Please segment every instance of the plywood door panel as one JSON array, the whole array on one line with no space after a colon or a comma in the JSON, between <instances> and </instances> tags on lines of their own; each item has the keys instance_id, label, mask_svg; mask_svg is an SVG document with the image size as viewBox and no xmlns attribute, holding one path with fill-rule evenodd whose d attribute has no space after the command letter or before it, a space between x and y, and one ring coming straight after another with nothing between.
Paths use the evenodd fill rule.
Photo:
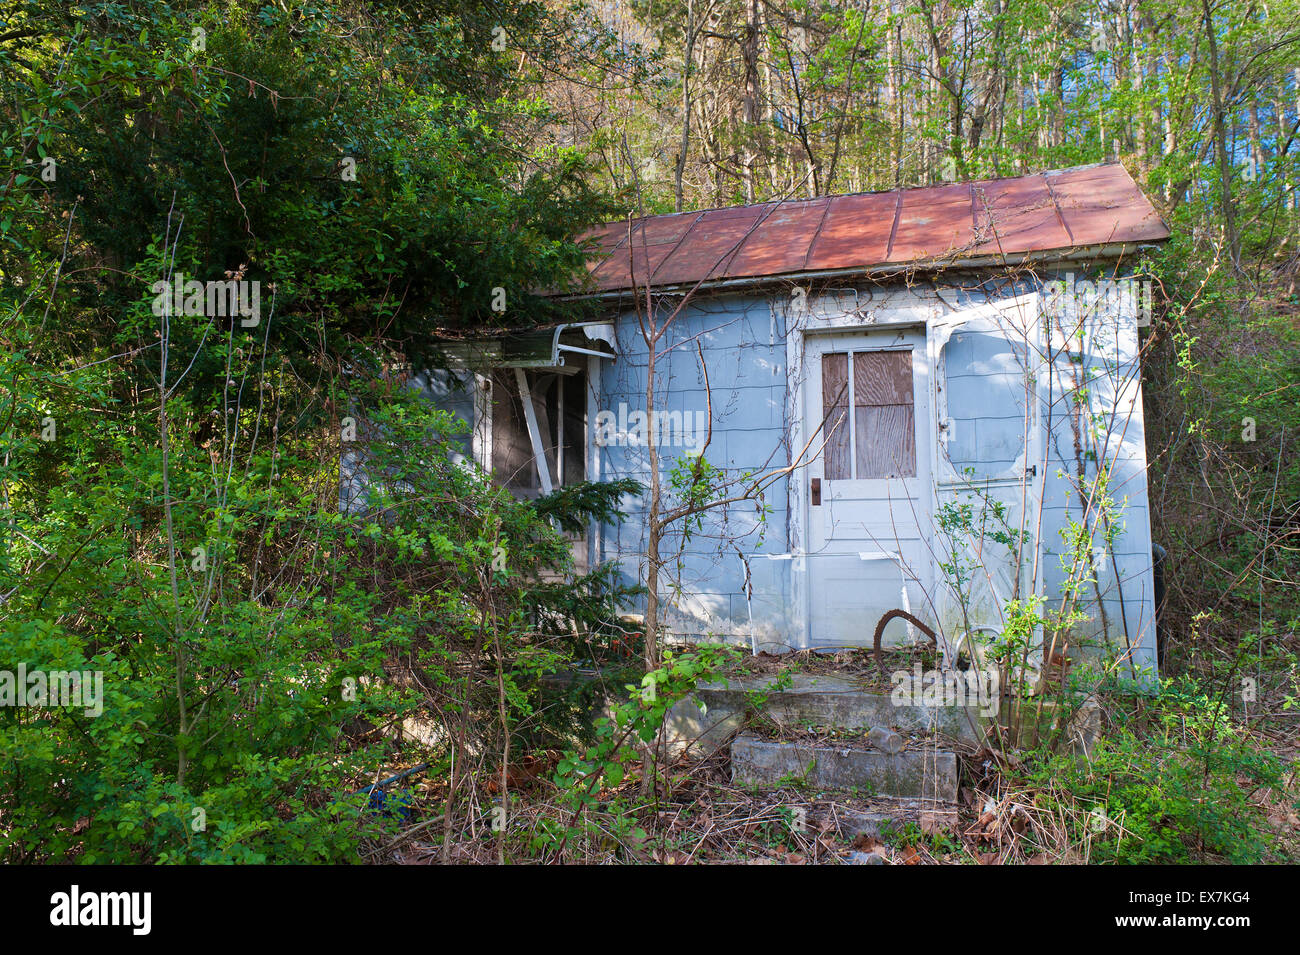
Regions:
<instances>
[{"instance_id":1,"label":"plywood door panel","mask_svg":"<svg viewBox=\"0 0 1300 955\"><path fill-rule=\"evenodd\" d=\"M851 469L850 442L850 427L847 414L849 405L848 384L848 364L846 352L823 354L821 371L822 387L822 440L825 444L824 459L825 479L830 480L841 480L850 477Z\"/></svg>"},{"instance_id":2,"label":"plywood door panel","mask_svg":"<svg viewBox=\"0 0 1300 955\"><path fill-rule=\"evenodd\" d=\"M911 350L855 352L853 381L855 416L854 439L856 459L854 477L860 479L916 477L915 421L913 416L914 398Z\"/></svg>"},{"instance_id":3,"label":"plywood door panel","mask_svg":"<svg viewBox=\"0 0 1300 955\"><path fill-rule=\"evenodd\" d=\"M916 477L915 425L913 408L910 404L860 407L856 409L856 477L860 479Z\"/></svg>"},{"instance_id":4,"label":"plywood door panel","mask_svg":"<svg viewBox=\"0 0 1300 955\"><path fill-rule=\"evenodd\" d=\"M855 404L859 406L890 405L912 405L913 398L912 353L908 350L859 352L854 354Z\"/></svg>"}]
</instances>

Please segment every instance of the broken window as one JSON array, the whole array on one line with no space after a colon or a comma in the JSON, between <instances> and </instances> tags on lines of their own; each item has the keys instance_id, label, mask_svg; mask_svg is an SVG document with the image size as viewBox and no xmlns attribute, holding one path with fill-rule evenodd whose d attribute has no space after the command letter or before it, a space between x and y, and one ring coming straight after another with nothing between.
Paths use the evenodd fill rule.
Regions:
<instances>
[{"instance_id":1,"label":"broken window","mask_svg":"<svg viewBox=\"0 0 1300 955\"><path fill-rule=\"evenodd\" d=\"M579 369L531 369L503 368L492 372L491 455L492 472L501 484L517 496L535 498L552 489L586 480L586 373ZM524 406L525 394L532 412L532 422Z\"/></svg>"},{"instance_id":2,"label":"broken window","mask_svg":"<svg viewBox=\"0 0 1300 955\"><path fill-rule=\"evenodd\" d=\"M916 462L912 352L907 350L826 353L822 357L822 381L825 442L824 472L826 480L906 478L916 476Z\"/></svg>"},{"instance_id":3,"label":"broken window","mask_svg":"<svg viewBox=\"0 0 1300 955\"><path fill-rule=\"evenodd\" d=\"M1029 400L1034 386L1028 368L1028 345L1010 340L1006 332L966 328L953 333L940 351L941 449L958 477L985 480L1018 477L1026 445Z\"/></svg>"}]
</instances>

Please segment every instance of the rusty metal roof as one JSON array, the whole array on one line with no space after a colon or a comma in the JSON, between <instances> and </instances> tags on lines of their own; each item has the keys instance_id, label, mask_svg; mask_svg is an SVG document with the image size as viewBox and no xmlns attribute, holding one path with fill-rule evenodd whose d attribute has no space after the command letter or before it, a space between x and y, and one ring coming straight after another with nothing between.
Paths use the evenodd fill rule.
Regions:
<instances>
[{"instance_id":1,"label":"rusty metal roof","mask_svg":"<svg viewBox=\"0 0 1300 955\"><path fill-rule=\"evenodd\" d=\"M1152 242L1168 238L1171 232L1122 165L1108 163L1024 176L882 192L783 201L650 217L607 224L583 236L595 243L588 264L596 292L618 292L651 283L659 287L848 270L872 271L983 258L999 259L1089 247Z\"/></svg>"}]
</instances>

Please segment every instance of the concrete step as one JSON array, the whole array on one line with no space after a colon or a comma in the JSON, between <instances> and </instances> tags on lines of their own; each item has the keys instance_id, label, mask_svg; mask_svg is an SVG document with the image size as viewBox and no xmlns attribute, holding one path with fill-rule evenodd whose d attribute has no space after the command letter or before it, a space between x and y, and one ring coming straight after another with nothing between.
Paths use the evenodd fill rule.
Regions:
<instances>
[{"instance_id":1,"label":"concrete step","mask_svg":"<svg viewBox=\"0 0 1300 955\"><path fill-rule=\"evenodd\" d=\"M689 747L698 752L713 752L744 726L747 719L758 719L773 729L772 735L790 735L809 728L828 728L856 733L882 726L904 735L930 734L970 743L981 742L988 720L973 706L913 702L907 696L866 688L861 681L848 676L793 674L785 689L772 688L777 678L768 675L733 678L726 683L701 685L693 696L680 702L667 714L666 727L671 746L677 750Z\"/></svg>"},{"instance_id":2,"label":"concrete step","mask_svg":"<svg viewBox=\"0 0 1300 955\"><path fill-rule=\"evenodd\" d=\"M892 753L854 743L781 741L745 732L735 737L731 746L732 777L734 782L760 786L801 785L820 790L857 791L866 795L913 798L950 802L956 802L958 785L957 758L955 754L928 744Z\"/></svg>"},{"instance_id":3,"label":"concrete step","mask_svg":"<svg viewBox=\"0 0 1300 955\"><path fill-rule=\"evenodd\" d=\"M846 841L852 841L861 836L882 840L895 837L910 823L925 831L954 831L959 823L959 805L935 800L879 797L870 801L871 808L832 800L828 803L815 805L807 816L808 824L814 828L833 832Z\"/></svg>"}]
</instances>

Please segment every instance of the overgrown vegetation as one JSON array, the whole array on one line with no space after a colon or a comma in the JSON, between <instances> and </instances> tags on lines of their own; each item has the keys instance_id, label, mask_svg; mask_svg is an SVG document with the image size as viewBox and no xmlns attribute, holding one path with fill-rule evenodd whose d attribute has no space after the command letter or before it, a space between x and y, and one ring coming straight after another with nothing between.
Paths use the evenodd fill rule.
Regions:
<instances>
[{"instance_id":1,"label":"overgrown vegetation","mask_svg":"<svg viewBox=\"0 0 1300 955\"><path fill-rule=\"evenodd\" d=\"M1296 714L1300 691L1300 430L1297 265L1295 6L1153 0L1111 6L924 2L877 11L846 3L638 2L617 30L585 7L536 2L0 2L0 17L0 669L101 674L103 695L93 706L0 706L0 858L7 862L688 861L761 852L817 860L835 853L776 796L737 793L716 761L665 764L657 733L667 708L730 664L721 647L661 648L652 627L620 619L636 592L610 568L575 566L572 536L594 518L614 522L631 483L571 486L536 501L516 501L464 460L464 427L423 400L408 370L439 364L438 336L574 319L582 307L543 294L581 287L585 254L573 235L632 208L658 211L1012 173L1121 158L1171 222L1174 238L1146 264L1164 291L1142 355L1154 535L1168 549L1164 683L1151 695L1116 677L1116 657L1047 664L1053 687L1029 722L1040 735L971 755L967 818L945 835L922 822L887 838L914 861L1254 862L1296 858ZM689 522L730 495L761 498L754 474L728 474L704 457L665 470L663 521ZM1024 666L1038 628L1071 626L1022 594L991 653L1007 673ZM253 308L217 315L159 294L187 281L259 283ZM1019 532L955 505L945 529L1016 549ZM1081 536L1070 586L1087 589L1087 546ZM1071 736L1085 715L1098 729L1081 752Z\"/></svg>"},{"instance_id":2,"label":"overgrown vegetation","mask_svg":"<svg viewBox=\"0 0 1300 955\"><path fill-rule=\"evenodd\" d=\"M367 11L334 5L171 6L150 2L72 7L6 3L3 142L9 165L0 230L4 534L0 550L3 668L100 673L103 709L5 706L0 712L0 850L7 861L209 862L346 860L396 821L361 790L403 761L403 720L439 727L426 752L429 777L446 781L445 827L458 831L487 777L504 774L515 742L537 732L540 674L600 652L622 591L605 569L577 575L564 529L614 517L629 483L570 489L548 501L518 502L458 460L465 427L424 402L399 368L433 357L430 313L450 328L502 321L489 305L493 286L510 287L509 322L543 321L552 306L529 291L572 282L583 259L571 230L610 208L584 188L580 158L560 150L521 154L512 143L546 113L488 45L493 24L539 40L557 21L538 5L498 10L406 4ZM225 314L187 307L153 285L233 279L259 284L251 310Z\"/></svg>"}]
</instances>

